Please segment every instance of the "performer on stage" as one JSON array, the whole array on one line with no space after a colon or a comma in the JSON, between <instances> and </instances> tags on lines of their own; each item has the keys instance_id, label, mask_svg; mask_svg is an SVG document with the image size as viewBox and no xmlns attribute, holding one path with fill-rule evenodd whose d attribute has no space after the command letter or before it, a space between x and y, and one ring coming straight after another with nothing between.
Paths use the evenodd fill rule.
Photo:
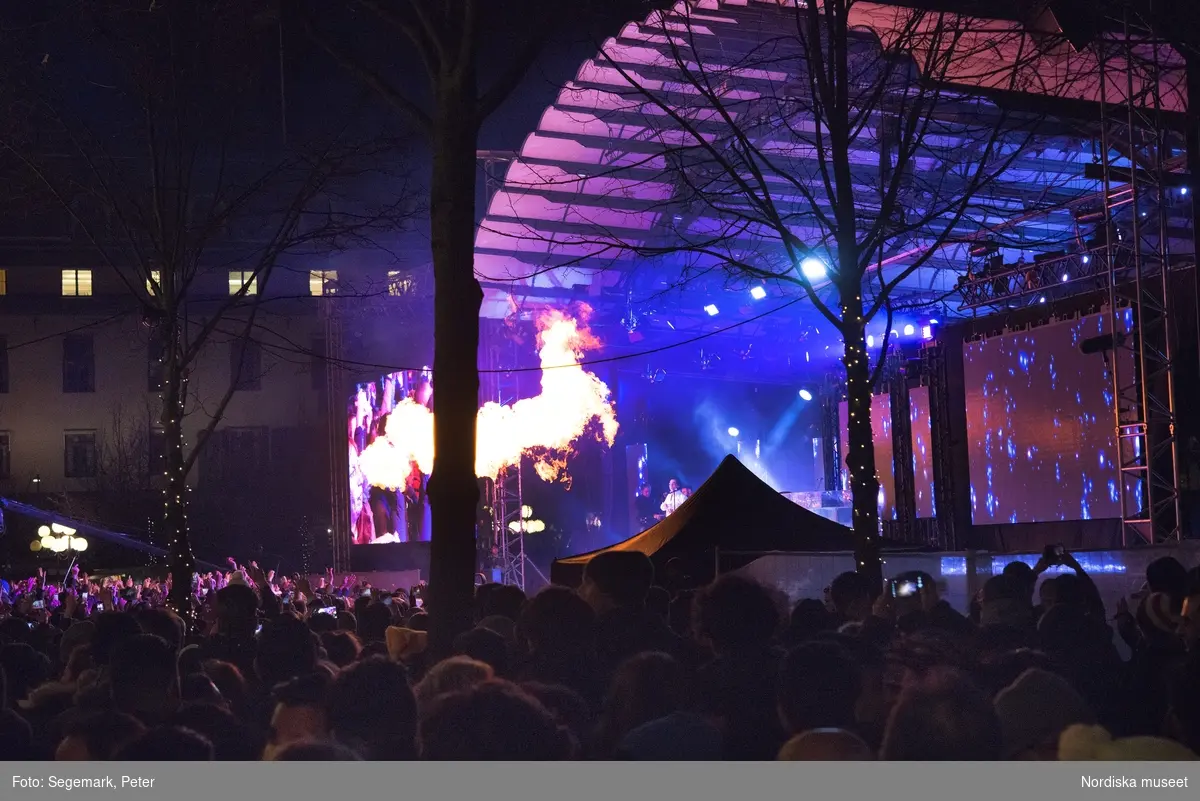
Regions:
<instances>
[{"instance_id":1,"label":"performer on stage","mask_svg":"<svg viewBox=\"0 0 1200 801\"><path fill-rule=\"evenodd\" d=\"M654 504L652 497L652 491L650 485L644 485L635 498L635 505L639 532L649 528L660 518L658 505Z\"/></svg>"},{"instance_id":2,"label":"performer on stage","mask_svg":"<svg viewBox=\"0 0 1200 801\"><path fill-rule=\"evenodd\" d=\"M671 478L668 485L669 491L665 496L660 508L663 513L668 516L676 511L681 504L687 499L681 490L677 479Z\"/></svg>"}]
</instances>

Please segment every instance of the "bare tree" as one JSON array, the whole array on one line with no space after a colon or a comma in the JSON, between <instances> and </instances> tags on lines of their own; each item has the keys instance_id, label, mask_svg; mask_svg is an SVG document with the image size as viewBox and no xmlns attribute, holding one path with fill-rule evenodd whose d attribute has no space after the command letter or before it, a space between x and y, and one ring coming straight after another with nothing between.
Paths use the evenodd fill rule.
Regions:
<instances>
[{"instance_id":1,"label":"bare tree","mask_svg":"<svg viewBox=\"0 0 1200 801\"><path fill-rule=\"evenodd\" d=\"M10 125L0 144L15 177L68 214L92 256L116 274L161 348L161 407L156 414L163 432L163 529L175 578L171 602L184 613L190 610L190 580L195 564L187 524L187 479L211 434L221 421L244 377L240 368L217 397L202 405L188 379L213 343L254 341L265 317L273 277L299 260L349 246L371 246L373 236L394 226L412 209L401 188L381 203L364 200L363 190L375 179L395 179L392 142L373 135L353 104L328 111L333 125L282 138L276 84L269 78L277 35L272 3L253 0L165 3L105 0L95 3L50 3L41 22L57 49L47 52L27 43L32 37L12 37L5 62L7 84L20 99L21 126ZM185 419L194 418L195 442L185 440Z\"/></svg>"},{"instance_id":2,"label":"bare tree","mask_svg":"<svg viewBox=\"0 0 1200 801\"><path fill-rule=\"evenodd\" d=\"M876 359L867 351L866 328L917 271L965 260L966 243L988 235L1004 242L1007 232L995 221L1012 207L994 191L1006 172L1029 155L1034 144L1077 132L1032 113L1008 110L999 98L1036 80L1039 59L1061 43L1054 37L1033 38L1017 27L988 29L987 22L962 15L847 0L753 2L727 11L740 17L736 37L714 31L727 10L720 3L684 1L651 16L636 32L600 47L593 74L582 75L575 102L634 134L636 158L613 159L612 175L626 207L641 185L659 196L629 216L655 219L655 229L632 236L600 222L553 233L530 223L528 236L551 240L561 253L584 253L580 260L626 250L645 260L666 255L684 263L682 281L764 282L790 288L808 298L843 339L849 413L849 468L858 569L880 584L878 489L870 415L871 394L889 345L888 324ZM1040 192L1024 198L1023 214L1062 203L1060 176L1042 174Z\"/></svg>"},{"instance_id":3,"label":"bare tree","mask_svg":"<svg viewBox=\"0 0 1200 801\"><path fill-rule=\"evenodd\" d=\"M310 33L341 67L423 133L432 148L429 211L435 287L434 316L435 462L429 486L432 508L430 602L438 611L433 620L435 648L446 648L454 634L470 626L476 553L475 528L479 487L474 473L476 417L479 402L478 321L483 295L475 273L473 245L476 227L477 140L482 122L500 106L526 74L551 36L569 16L581 21L591 5L532 0L513 3L491 3L480 0L356 0L347 6L358 21L353 39L340 38L330 32L335 26L315 12L309 24ZM414 51L428 83L414 86L409 74L388 74L397 45ZM365 43L369 31L382 32L386 52L375 55ZM605 3L621 13L622 4Z\"/></svg>"}]
</instances>

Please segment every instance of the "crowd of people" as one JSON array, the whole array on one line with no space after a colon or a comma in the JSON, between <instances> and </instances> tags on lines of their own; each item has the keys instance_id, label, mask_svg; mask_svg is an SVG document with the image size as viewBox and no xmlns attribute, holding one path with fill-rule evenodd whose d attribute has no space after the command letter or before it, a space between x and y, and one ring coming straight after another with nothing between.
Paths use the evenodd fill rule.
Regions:
<instances>
[{"instance_id":1,"label":"crowd of people","mask_svg":"<svg viewBox=\"0 0 1200 801\"><path fill-rule=\"evenodd\" d=\"M0 751L9 759L110 760L1021 760L1194 759L1200 744L1200 576L1168 556L1149 565L1144 590L1108 615L1094 585L1070 555L1048 552L1035 568L1018 561L988 580L965 615L941 600L933 577L918 573L892 580L881 595L856 572L837 576L822 599L804 599L789 610L778 593L734 573L700 587L664 586L648 556L626 552L604 553L589 562L578 590L552 585L529 597L516 587L486 583L477 590L474 628L457 636L450 653L433 653L421 588L383 592L353 578L278 578L252 564L194 580L201 622L190 628L163 604L167 588L152 580L98 579L73 571L56 583L41 575L0 587ZM1043 576L1056 559L1075 570Z\"/></svg>"}]
</instances>

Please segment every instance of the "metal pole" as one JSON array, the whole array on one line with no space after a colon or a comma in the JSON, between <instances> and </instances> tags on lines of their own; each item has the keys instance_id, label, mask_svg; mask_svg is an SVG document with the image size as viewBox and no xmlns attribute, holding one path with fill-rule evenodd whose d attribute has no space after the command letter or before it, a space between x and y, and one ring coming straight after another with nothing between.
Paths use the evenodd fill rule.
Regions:
<instances>
[{"instance_id":1,"label":"metal pole","mask_svg":"<svg viewBox=\"0 0 1200 801\"><path fill-rule=\"evenodd\" d=\"M1122 389L1115 345L1119 322L1114 240L1115 230L1112 217L1110 147L1108 126L1107 67L1108 50L1106 42L1102 34L1096 41L1100 87L1100 146L1105 234L1104 255L1108 272L1108 304L1110 331L1114 338L1114 357L1111 369L1113 392L1114 429L1118 470L1122 546L1128 545L1125 522L1128 517L1128 503L1125 479L1126 457L1124 452L1123 425L1121 409ZM1130 460L1137 458L1131 454Z\"/></svg>"}]
</instances>

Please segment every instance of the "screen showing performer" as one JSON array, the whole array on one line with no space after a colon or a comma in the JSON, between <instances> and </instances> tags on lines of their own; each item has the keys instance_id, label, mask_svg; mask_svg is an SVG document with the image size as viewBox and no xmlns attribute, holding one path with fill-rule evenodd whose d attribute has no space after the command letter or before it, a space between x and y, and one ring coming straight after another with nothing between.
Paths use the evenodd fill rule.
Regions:
<instances>
[{"instance_id":1,"label":"screen showing performer","mask_svg":"<svg viewBox=\"0 0 1200 801\"><path fill-rule=\"evenodd\" d=\"M405 421L415 415L427 417L431 409L433 388L428 370L396 372L357 386L348 406L347 429L348 436L350 521L352 541L355 545L424 542L430 540L431 526L430 507L427 495L429 464L422 465L423 443L412 443L413 432L405 432Z\"/></svg>"}]
</instances>

